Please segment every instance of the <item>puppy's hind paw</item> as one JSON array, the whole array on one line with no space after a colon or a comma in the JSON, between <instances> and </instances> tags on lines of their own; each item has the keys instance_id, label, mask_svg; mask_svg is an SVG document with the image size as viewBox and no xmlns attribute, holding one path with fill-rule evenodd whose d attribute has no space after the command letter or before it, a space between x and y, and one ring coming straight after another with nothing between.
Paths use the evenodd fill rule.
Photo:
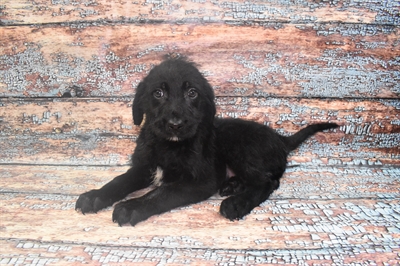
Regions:
<instances>
[{"instance_id":1,"label":"puppy's hind paw","mask_svg":"<svg viewBox=\"0 0 400 266\"><path fill-rule=\"evenodd\" d=\"M245 187L242 181L237 176L233 176L224 182L219 190L220 197L221 196L227 196L236 195L241 193L244 192L245 188Z\"/></svg>"},{"instance_id":2,"label":"puppy's hind paw","mask_svg":"<svg viewBox=\"0 0 400 266\"><path fill-rule=\"evenodd\" d=\"M242 219L245 215L249 214L254 207L252 205L248 200L244 199L239 196L232 196L222 201L220 208L220 213L226 218L232 221Z\"/></svg>"}]
</instances>

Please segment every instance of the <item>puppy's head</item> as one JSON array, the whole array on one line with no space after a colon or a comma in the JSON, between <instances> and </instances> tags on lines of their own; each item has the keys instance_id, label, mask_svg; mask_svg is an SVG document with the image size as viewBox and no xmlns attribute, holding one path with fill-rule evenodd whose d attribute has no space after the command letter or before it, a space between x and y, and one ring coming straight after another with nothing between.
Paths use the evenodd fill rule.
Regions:
<instances>
[{"instance_id":1,"label":"puppy's head","mask_svg":"<svg viewBox=\"0 0 400 266\"><path fill-rule=\"evenodd\" d=\"M211 126L215 115L214 93L207 81L193 64L182 59L169 59L154 67L139 85L133 103L133 116L135 125L140 125L143 119L143 115L146 115L145 126L152 130L157 137L171 141L180 141L194 137L198 131L200 127L206 127Z\"/></svg>"}]
</instances>

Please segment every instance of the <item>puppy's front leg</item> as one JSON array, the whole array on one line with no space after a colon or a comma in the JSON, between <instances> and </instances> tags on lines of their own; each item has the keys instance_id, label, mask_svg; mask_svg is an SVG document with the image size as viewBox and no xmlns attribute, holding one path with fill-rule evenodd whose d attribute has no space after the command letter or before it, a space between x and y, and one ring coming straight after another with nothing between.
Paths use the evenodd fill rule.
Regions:
<instances>
[{"instance_id":1,"label":"puppy's front leg","mask_svg":"<svg viewBox=\"0 0 400 266\"><path fill-rule=\"evenodd\" d=\"M163 213L178 207L184 206L205 200L212 196L216 192L216 188L215 184L203 185L205 184L199 184L195 182L184 182L180 181L166 184L164 184L143 196L138 198L119 203L115 206L113 214L113 221L121 225L129 223L133 226L140 222L145 220L151 216Z\"/></svg>"},{"instance_id":2,"label":"puppy's front leg","mask_svg":"<svg viewBox=\"0 0 400 266\"><path fill-rule=\"evenodd\" d=\"M76 203L75 209L80 211L84 214L89 213L96 213L100 210L110 206L116 202L125 198L129 194L133 192L149 186L151 182L150 169L146 167L136 167L134 166L125 173L121 175L116 177L111 181L102 187L102 188L89 191L80 195Z\"/></svg>"}]
</instances>

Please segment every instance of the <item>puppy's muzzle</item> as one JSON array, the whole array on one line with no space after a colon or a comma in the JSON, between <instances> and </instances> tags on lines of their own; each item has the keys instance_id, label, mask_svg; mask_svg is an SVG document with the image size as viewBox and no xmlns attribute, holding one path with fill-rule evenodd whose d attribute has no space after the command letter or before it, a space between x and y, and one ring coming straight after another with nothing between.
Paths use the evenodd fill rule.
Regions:
<instances>
[{"instance_id":1,"label":"puppy's muzzle","mask_svg":"<svg viewBox=\"0 0 400 266\"><path fill-rule=\"evenodd\" d=\"M184 124L182 120L178 119L170 119L167 124L167 130L172 136L168 139L171 141L175 141L175 142L180 140L180 137L179 137L182 133L184 126Z\"/></svg>"},{"instance_id":2,"label":"puppy's muzzle","mask_svg":"<svg viewBox=\"0 0 400 266\"><path fill-rule=\"evenodd\" d=\"M169 130L176 133L180 131L183 127L183 121L180 119L171 119L168 121L168 125L167 125Z\"/></svg>"}]
</instances>

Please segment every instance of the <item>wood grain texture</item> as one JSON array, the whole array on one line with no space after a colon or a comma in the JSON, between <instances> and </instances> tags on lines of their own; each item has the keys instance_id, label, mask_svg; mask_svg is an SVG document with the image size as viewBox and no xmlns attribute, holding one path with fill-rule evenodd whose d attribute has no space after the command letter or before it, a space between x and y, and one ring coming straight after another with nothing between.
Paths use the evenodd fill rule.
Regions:
<instances>
[{"instance_id":1,"label":"wood grain texture","mask_svg":"<svg viewBox=\"0 0 400 266\"><path fill-rule=\"evenodd\" d=\"M42 99L2 100L0 132L4 150L0 157L2 163L67 164L94 165L127 164L134 147L139 128L131 124L131 99L126 99L68 99L64 100ZM302 145L291 157L292 163L336 164L367 165L398 164L400 157L399 139L400 135L398 101L394 100L340 100L234 97L219 97L217 103L219 116L248 119L267 124L282 134L291 134L308 124L330 121L339 123L341 127L334 131L318 134Z\"/></svg>"},{"instance_id":2,"label":"wood grain texture","mask_svg":"<svg viewBox=\"0 0 400 266\"><path fill-rule=\"evenodd\" d=\"M87 97L108 96L132 96L138 83L154 65L160 63L164 54L183 54L196 63L215 89L217 96L269 96L369 98L373 97L398 98L400 94L399 79L399 27L387 25L373 25L366 27L353 24L295 24L263 25L191 24L126 24L102 22L61 25L21 26L0 27L0 46L3 51L0 57L0 97L58 97L69 91L79 91L78 95Z\"/></svg>"},{"instance_id":3,"label":"wood grain texture","mask_svg":"<svg viewBox=\"0 0 400 266\"><path fill-rule=\"evenodd\" d=\"M345 199L357 199L362 198L371 199L375 198L384 199L398 198L400 191L400 169L396 167L371 168L367 167L328 167L296 166L287 169L279 189L275 191L271 199L279 200L292 199L322 199L326 200ZM116 167L104 166L58 166L44 165L39 167L7 165L2 165L0 172L0 192L7 192L32 194L45 193L72 195L76 196L88 190L99 188L112 179L128 170L127 166ZM136 193L134 196L141 195L149 190Z\"/></svg>"},{"instance_id":4,"label":"wood grain texture","mask_svg":"<svg viewBox=\"0 0 400 266\"><path fill-rule=\"evenodd\" d=\"M0 241L7 253L0 255L4 264L13 263L31 264L39 261L51 265L69 265L72 263L83 263L93 265L181 265L189 264L194 265L235 265L283 263L291 265L312 264L323 263L327 264L335 263L339 264L376 263L379 265L386 263L390 265L396 264L397 261L396 254L390 253L371 254L367 253L360 254L356 257L352 256L342 255L335 253L331 250L317 250L313 251L307 250L275 251L276 250L259 252L252 250L217 250L173 248L169 249L165 248L123 247L93 245L87 246L77 244L49 243L22 240L20 241Z\"/></svg>"},{"instance_id":5,"label":"wood grain texture","mask_svg":"<svg viewBox=\"0 0 400 266\"><path fill-rule=\"evenodd\" d=\"M276 258L290 263L292 259L309 259L343 262L355 258L361 260L367 258L386 261L398 259L399 245L399 201L395 199L336 200L335 202L323 200L269 200L255 210L243 220L234 222L227 221L218 214L219 200L210 200L166 213L152 218L133 227L119 227L111 222L111 210L102 211L96 215L82 215L74 211L75 197L51 194L40 194L2 193L0 209L3 219L1 223L3 239L24 239L29 234L29 241L37 242L64 243L74 243L89 246L103 245L120 250L118 247L151 249L155 248L165 252L175 249L213 250L227 254L234 250L236 255L243 254L251 255L250 249L260 257L264 256L264 264ZM181 255L190 260L190 253ZM208 260L213 263L214 253Z\"/></svg>"},{"instance_id":6,"label":"wood grain texture","mask_svg":"<svg viewBox=\"0 0 400 266\"><path fill-rule=\"evenodd\" d=\"M398 255L389 251L376 253L371 251L353 255L349 252L336 249L323 249L309 250L305 249L287 250L267 250L259 251L250 249L242 250L232 250L189 248L124 247L109 245L89 245L69 243L60 243L26 240L12 240L8 241L0 240L0 244L4 251L0 256L0 264L29 264L39 263L49 265L64 265L79 264L102 265L142 265L146 266L163 265L258 265L283 264L289 265L336 264L345 265L360 264L395 265L398 261Z\"/></svg>"},{"instance_id":7,"label":"wood grain texture","mask_svg":"<svg viewBox=\"0 0 400 266\"><path fill-rule=\"evenodd\" d=\"M400 110L400 31L399 1L390 0L330 1L297 0L167 1L141 0L133 1L85 0L1 0L0 7L0 243L0 265L185 265L396 265L400 264ZM283 134L290 134L310 123L332 121L342 125L339 129L314 136L292 154L280 188L265 202L242 220L234 222L227 221L217 213L222 199L217 197L154 217L133 227L119 227L111 221L111 208L94 215L81 215L73 210L79 193L99 187L126 170L140 128L132 125L131 104L138 83L165 54L186 56L195 63L214 88L219 116L249 119L269 125ZM129 196L140 196L145 190Z\"/></svg>"},{"instance_id":8,"label":"wood grain texture","mask_svg":"<svg viewBox=\"0 0 400 266\"><path fill-rule=\"evenodd\" d=\"M227 2L213 1L151 1L147 0L135 1L118 1L110 2L105 0L89 1L68 1L54 0L50 2L43 0L38 0L33 2L25 0L2 0L1 20L2 24L35 24L78 21L93 21L106 20L130 22L146 22L154 20L161 21L168 21L184 23L191 22L210 22L223 21L227 22L234 21L238 22L255 21L309 22L325 22L338 21L342 22L395 24L398 20L396 9L399 5L394 1L345 1L341 0L335 1L311 1L303 0L291 2L282 0L270 1L253 1L235 0ZM388 14L387 10L393 10Z\"/></svg>"}]
</instances>

